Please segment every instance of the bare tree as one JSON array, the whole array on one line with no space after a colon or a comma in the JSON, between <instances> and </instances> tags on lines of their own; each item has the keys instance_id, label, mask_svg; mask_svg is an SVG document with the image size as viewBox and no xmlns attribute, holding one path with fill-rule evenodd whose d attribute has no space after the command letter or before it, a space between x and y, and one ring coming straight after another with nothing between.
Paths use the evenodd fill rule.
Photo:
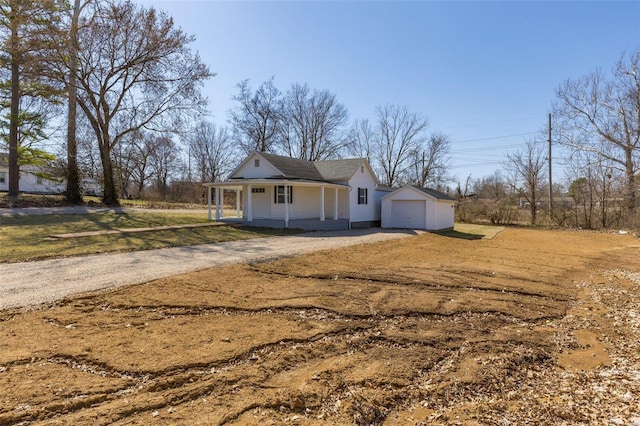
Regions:
<instances>
[{"instance_id":1,"label":"bare tree","mask_svg":"<svg viewBox=\"0 0 640 426\"><path fill-rule=\"evenodd\" d=\"M448 136L441 133L433 133L425 143L421 146L417 147L413 154L413 163L411 180L413 184L422 187L432 186L438 188L442 186L446 180L447 172L450 161L450 140Z\"/></svg>"},{"instance_id":2,"label":"bare tree","mask_svg":"<svg viewBox=\"0 0 640 426\"><path fill-rule=\"evenodd\" d=\"M466 220L470 221L479 220L488 220L493 224L505 224L512 223L515 215L515 204L517 198L505 178L500 171L496 171L494 174L470 181L469 176L464 187L460 189L461 197L459 208L456 208L456 213L460 220Z\"/></svg>"},{"instance_id":3,"label":"bare tree","mask_svg":"<svg viewBox=\"0 0 640 426\"><path fill-rule=\"evenodd\" d=\"M365 119L356 119L352 125L348 135L348 145L347 150L349 154L359 158L365 158L371 163L372 161L373 151L376 144L375 133L370 124L369 120Z\"/></svg>"},{"instance_id":4,"label":"bare tree","mask_svg":"<svg viewBox=\"0 0 640 426\"><path fill-rule=\"evenodd\" d=\"M389 186L395 185L412 166L412 157L415 153L427 140L425 133L428 123L427 119L420 114L410 112L407 107L392 105L376 108L377 122L377 133L375 153L374 157L383 174L383 182Z\"/></svg>"},{"instance_id":5,"label":"bare tree","mask_svg":"<svg viewBox=\"0 0 640 426\"><path fill-rule=\"evenodd\" d=\"M494 200L501 200L509 197L509 186L507 182L500 171L495 171L493 175L485 176L474 181L472 186L472 190L479 199Z\"/></svg>"},{"instance_id":6,"label":"bare tree","mask_svg":"<svg viewBox=\"0 0 640 426\"><path fill-rule=\"evenodd\" d=\"M228 129L224 127L217 128L214 123L203 121L198 123L191 133L189 140L189 149L190 159L195 163L195 167L198 173L198 177L201 182L213 182L221 180L231 171L236 159L236 154L231 143L231 139Z\"/></svg>"},{"instance_id":7,"label":"bare tree","mask_svg":"<svg viewBox=\"0 0 640 426\"><path fill-rule=\"evenodd\" d=\"M476 195L471 193L471 175L468 175L465 181L464 185L458 180L457 185L455 191L455 198L458 202L456 207L455 212L456 221L465 222L469 219L467 214L468 208L467 209L468 199L473 197Z\"/></svg>"},{"instance_id":8,"label":"bare tree","mask_svg":"<svg viewBox=\"0 0 640 426\"><path fill-rule=\"evenodd\" d=\"M213 75L188 46L194 39L174 26L173 20L164 13L137 5L130 0L99 2L91 19L79 28L78 83L78 102L94 130L101 157L104 185L103 202L108 205L118 205L118 195L114 177L111 153L115 146L127 135L140 129L161 130L173 130L188 113L199 112L206 103L199 92L202 82Z\"/></svg>"},{"instance_id":9,"label":"bare tree","mask_svg":"<svg viewBox=\"0 0 640 426\"><path fill-rule=\"evenodd\" d=\"M626 58L622 55L609 80L601 72L595 71L579 80L568 80L557 89L557 101L555 107L555 114L560 119L562 131L560 141L576 150L590 151L607 160L614 162L624 170L626 181L624 197L626 209L630 215L636 210L636 189L635 176L638 171L640 149L640 50L636 50Z\"/></svg>"},{"instance_id":10,"label":"bare tree","mask_svg":"<svg viewBox=\"0 0 640 426\"><path fill-rule=\"evenodd\" d=\"M574 203L575 221L575 226L583 226L589 229L593 227L592 221L595 204L593 197L593 191L591 191L589 178L583 177L579 177L571 182L569 186L568 195L572 198Z\"/></svg>"},{"instance_id":11,"label":"bare tree","mask_svg":"<svg viewBox=\"0 0 640 426\"><path fill-rule=\"evenodd\" d=\"M578 151L569 157L567 170L571 175L573 179L569 187L569 195L573 198L575 205L576 224L590 229L598 227L606 228L611 225L611 218L618 216L620 205L615 201L619 196L620 188L616 183L622 180L623 172L617 169L614 162L592 152Z\"/></svg>"},{"instance_id":12,"label":"bare tree","mask_svg":"<svg viewBox=\"0 0 640 426\"><path fill-rule=\"evenodd\" d=\"M136 183L137 197L142 197L145 191L145 188L149 180L153 178L153 173L151 169L151 159L153 158L157 145L162 140L152 133L146 132L134 140L137 150L137 155L136 160L133 164L132 179Z\"/></svg>"},{"instance_id":13,"label":"bare tree","mask_svg":"<svg viewBox=\"0 0 640 426\"><path fill-rule=\"evenodd\" d=\"M151 167L156 190L163 199L165 198L168 190L170 181L174 175L180 168L180 157L178 148L173 140L167 137L157 137L154 143L155 148L150 158L151 162Z\"/></svg>"},{"instance_id":14,"label":"bare tree","mask_svg":"<svg viewBox=\"0 0 640 426\"><path fill-rule=\"evenodd\" d=\"M83 179L93 179L101 183L103 174L99 151L95 138L95 133L83 113L77 115L76 129L77 159L79 171L81 175L81 186Z\"/></svg>"},{"instance_id":15,"label":"bare tree","mask_svg":"<svg viewBox=\"0 0 640 426\"><path fill-rule=\"evenodd\" d=\"M141 197L149 180L153 177L151 169L151 160L160 144L164 143L162 138L151 132L138 131L130 133L113 149L112 154L120 188L120 194L124 196L134 196Z\"/></svg>"},{"instance_id":16,"label":"bare tree","mask_svg":"<svg viewBox=\"0 0 640 426\"><path fill-rule=\"evenodd\" d=\"M504 165L506 170L510 173L513 178L513 184L519 193L528 203L531 215L531 224L535 225L537 217L537 213L541 190L546 180L545 173L547 161L545 154L544 146L533 141L528 141L523 149L511 154L507 154L507 159Z\"/></svg>"},{"instance_id":17,"label":"bare tree","mask_svg":"<svg viewBox=\"0 0 640 426\"><path fill-rule=\"evenodd\" d=\"M135 145L130 141L134 136L133 134L129 134L127 138L123 138L111 151L111 155L113 163L115 179L116 183L119 187L118 192L119 196L126 197L129 195L128 190L132 183L132 178L134 166L138 153Z\"/></svg>"},{"instance_id":18,"label":"bare tree","mask_svg":"<svg viewBox=\"0 0 640 426\"><path fill-rule=\"evenodd\" d=\"M64 73L66 78L68 102L67 121L67 177L65 196L70 203L77 204L82 203L81 179L78 165L77 132L77 80L76 75L78 67L78 36L80 16L84 8L88 6L93 0L74 0L73 5L69 11L68 16L68 31L67 50L63 52L63 56L66 60L68 68L73 71Z\"/></svg>"},{"instance_id":19,"label":"bare tree","mask_svg":"<svg viewBox=\"0 0 640 426\"><path fill-rule=\"evenodd\" d=\"M289 157L312 161L323 160L333 158L345 148L347 143L343 130L348 120L348 113L345 107L337 101L335 95L326 90L310 90L308 86L296 83L290 89L283 100L281 134L282 148Z\"/></svg>"},{"instance_id":20,"label":"bare tree","mask_svg":"<svg viewBox=\"0 0 640 426\"><path fill-rule=\"evenodd\" d=\"M245 80L238 84L239 93L232 98L240 104L230 111L230 120L233 130L234 139L246 153L254 151L270 152L277 139L280 119L280 91L274 86L274 76L262 83L254 94L249 85L249 81Z\"/></svg>"}]
</instances>

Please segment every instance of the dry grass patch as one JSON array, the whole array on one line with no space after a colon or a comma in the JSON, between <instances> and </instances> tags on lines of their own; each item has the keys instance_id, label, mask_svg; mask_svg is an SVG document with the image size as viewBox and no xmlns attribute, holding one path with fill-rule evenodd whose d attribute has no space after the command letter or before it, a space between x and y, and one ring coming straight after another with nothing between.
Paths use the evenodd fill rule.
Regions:
<instances>
[{"instance_id":1,"label":"dry grass patch","mask_svg":"<svg viewBox=\"0 0 640 426\"><path fill-rule=\"evenodd\" d=\"M14 262L35 260L54 257L79 255L108 252L144 250L168 247L184 246L254 238L298 232L294 230L274 230L254 228L236 228L225 226L161 230L129 234L94 235L69 239L49 239L50 235L82 232L192 224L206 221L202 214L132 213L117 213L106 212L77 215L54 215L11 217L0 217L0 262Z\"/></svg>"}]
</instances>

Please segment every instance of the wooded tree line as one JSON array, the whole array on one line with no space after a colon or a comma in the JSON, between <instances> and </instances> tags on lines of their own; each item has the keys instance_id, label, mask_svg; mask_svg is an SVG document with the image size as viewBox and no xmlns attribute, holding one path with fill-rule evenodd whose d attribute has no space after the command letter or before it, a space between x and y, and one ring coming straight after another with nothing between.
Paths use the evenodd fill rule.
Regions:
<instances>
[{"instance_id":1,"label":"wooded tree line","mask_svg":"<svg viewBox=\"0 0 640 426\"><path fill-rule=\"evenodd\" d=\"M222 179L247 151L258 150L314 161L358 155L368 158L388 186L409 182L421 185L441 186L445 184L449 142L446 136L439 134L427 135L427 118L402 106L390 105L376 108L376 121L357 120L351 125L346 107L330 91L311 89L305 84L295 83L284 94L275 86L273 78L264 82L254 91L246 79L239 84L235 107L229 112L229 127L204 120L207 104L200 92L203 82L214 75L189 46L194 39L175 26L172 19L163 12L124 0L0 0L0 20L3 126L9 158L9 196L17 196L20 164L50 162L54 156L37 147L60 122L66 122L65 150L62 156L67 184L66 195L70 203L82 202L81 178L88 177L100 181L104 187L103 202L109 205L118 204L118 197L133 192L138 196L150 189L163 196L172 180L209 181Z\"/></svg>"},{"instance_id":2,"label":"wooded tree line","mask_svg":"<svg viewBox=\"0 0 640 426\"><path fill-rule=\"evenodd\" d=\"M585 227L590 229L629 226L640 227L640 219L637 214L638 170L640 159L640 49L627 54L623 54L609 75L597 70L577 79L570 79L558 86L553 107L554 126L551 138L555 145L565 148L568 156L564 162L564 181L553 183L551 206L549 194L547 140L543 134L525 144L524 148L506 156L502 171L491 176L473 180L469 177L466 182L458 184L457 195L462 202L457 210L461 220L485 218L494 223L511 223L522 221L515 206L526 207L529 211L528 221L537 224L540 209L547 212L546 222L561 225Z\"/></svg>"},{"instance_id":3,"label":"wooded tree line","mask_svg":"<svg viewBox=\"0 0 640 426\"><path fill-rule=\"evenodd\" d=\"M239 82L227 123L214 123L206 119L207 100L201 96L202 83L215 75L190 47L194 38L175 26L171 17L160 11L123 0L0 0L0 127L9 157L9 195L17 195L19 168L25 164L43 164L54 160L50 150L39 148L63 122L66 129L62 160L67 180L66 196L70 202L82 202L81 177L96 178L104 187L103 202L117 205L119 196L148 191L164 196L173 180L201 182L223 179L246 153L257 150L309 160L355 157L367 158L383 183L392 187L406 183L442 189L455 180L448 172L451 161L449 136L429 130L428 118L403 106L390 104L373 107L371 119L351 118L346 108L332 92L297 83L282 91L272 78L253 87L249 80ZM558 87L553 107L553 142L569 149L564 186L554 182L553 195L559 202L547 217L556 222L592 227L628 222L636 216L640 126L640 54L638 50L622 55L611 74L595 71L581 78L567 80ZM542 136L528 142L522 150L507 155L501 171L495 175L458 184L458 196L468 204L493 193L489 207L503 211L485 213L500 223L508 209L501 206L527 206L532 224L548 201L546 138ZM571 198L571 209L565 209L563 199Z\"/></svg>"},{"instance_id":4,"label":"wooded tree line","mask_svg":"<svg viewBox=\"0 0 640 426\"><path fill-rule=\"evenodd\" d=\"M325 160L349 156L367 159L377 173L381 182L389 186L396 186L403 183L444 188L447 182L447 166L450 160L450 142L448 137L440 133L428 133L428 121L426 117L399 105L386 105L375 107L375 118L372 123L367 119L357 119L350 123L347 108L337 100L336 95L326 90L312 90L306 84L294 83L285 94L277 88L272 78L262 83L254 92L246 80L238 85L238 93L234 98L238 105L230 111L230 137L246 154L254 150L273 153L311 161Z\"/></svg>"},{"instance_id":5,"label":"wooded tree line","mask_svg":"<svg viewBox=\"0 0 640 426\"><path fill-rule=\"evenodd\" d=\"M0 5L0 37L2 41L1 64L2 68L3 110L9 159L9 196L18 196L19 165L30 157L36 159L46 157L45 151L32 148L47 136L43 133L52 127L51 116L62 109L67 111L66 159L67 197L71 202L81 202L79 159L87 156L100 172L104 190L103 202L108 205L117 204L123 175L141 174L141 163L124 172L123 152L142 152L153 138L153 155L147 159L159 162L155 176L161 180L169 174L163 168L176 153L168 140L196 115L205 113L206 101L200 93L203 82L214 74L188 46L194 39L175 26L173 20L165 13L124 0L74 0L71 4L63 0L1 0ZM78 135L86 137L79 142ZM98 162L93 156L97 152Z\"/></svg>"}]
</instances>

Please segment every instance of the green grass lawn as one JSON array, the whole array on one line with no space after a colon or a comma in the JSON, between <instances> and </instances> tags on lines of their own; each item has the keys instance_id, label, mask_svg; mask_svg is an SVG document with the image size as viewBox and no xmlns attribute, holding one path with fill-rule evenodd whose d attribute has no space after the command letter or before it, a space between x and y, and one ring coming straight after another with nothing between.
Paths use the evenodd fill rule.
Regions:
<instances>
[{"instance_id":1,"label":"green grass lawn","mask_svg":"<svg viewBox=\"0 0 640 426\"><path fill-rule=\"evenodd\" d=\"M138 228L199 223L207 222L202 214L130 213L93 213L80 215L56 215L17 217L0 217L0 262L16 262L58 257L108 252L145 250L150 249L201 244L297 233L297 230L281 230L254 228L239 228L224 226L179 229L120 234L90 236L65 239L47 239L51 234L59 234L127 228Z\"/></svg>"},{"instance_id":2,"label":"green grass lawn","mask_svg":"<svg viewBox=\"0 0 640 426\"><path fill-rule=\"evenodd\" d=\"M495 226L472 224L456 223L453 230L441 231L436 232L441 235L450 237L470 240L485 239L492 239L505 228L501 226Z\"/></svg>"}]
</instances>

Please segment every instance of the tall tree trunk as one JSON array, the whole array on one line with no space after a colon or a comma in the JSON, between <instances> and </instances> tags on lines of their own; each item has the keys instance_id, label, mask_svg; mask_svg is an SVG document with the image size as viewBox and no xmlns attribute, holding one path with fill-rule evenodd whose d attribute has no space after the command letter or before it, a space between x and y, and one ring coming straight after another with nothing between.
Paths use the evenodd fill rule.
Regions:
<instances>
[{"instance_id":1,"label":"tall tree trunk","mask_svg":"<svg viewBox=\"0 0 640 426\"><path fill-rule=\"evenodd\" d=\"M19 38L17 27L17 23L13 22L11 30L11 94L10 117L9 142L9 174L8 195L11 197L17 197L19 193L19 164L18 159L19 133L19 128L18 123L19 119L20 93L20 69L18 48Z\"/></svg>"},{"instance_id":2,"label":"tall tree trunk","mask_svg":"<svg viewBox=\"0 0 640 426\"><path fill-rule=\"evenodd\" d=\"M77 115L77 82L76 78L77 62L77 43L78 23L80 11L80 0L75 0L74 4L69 37L69 64L70 70L68 78L68 100L67 145L67 174L66 197L67 201L73 204L80 204L83 202L80 185L80 176L77 163L76 119Z\"/></svg>"},{"instance_id":3,"label":"tall tree trunk","mask_svg":"<svg viewBox=\"0 0 640 426\"><path fill-rule=\"evenodd\" d=\"M104 204L110 206L119 206L118 194L115 183L113 170L113 166L109 150L102 145L100 145L100 152L103 169L104 186L103 201Z\"/></svg>"},{"instance_id":4,"label":"tall tree trunk","mask_svg":"<svg viewBox=\"0 0 640 426\"><path fill-rule=\"evenodd\" d=\"M535 225L536 224L537 216L537 204L536 206L537 201L535 197L535 195L530 202L531 224L531 225Z\"/></svg>"},{"instance_id":5,"label":"tall tree trunk","mask_svg":"<svg viewBox=\"0 0 640 426\"><path fill-rule=\"evenodd\" d=\"M629 215L633 215L635 211L636 205L636 190L634 170L633 152L633 148L627 147L625 150L625 172L627 183L625 190L625 206L629 214Z\"/></svg>"}]
</instances>

